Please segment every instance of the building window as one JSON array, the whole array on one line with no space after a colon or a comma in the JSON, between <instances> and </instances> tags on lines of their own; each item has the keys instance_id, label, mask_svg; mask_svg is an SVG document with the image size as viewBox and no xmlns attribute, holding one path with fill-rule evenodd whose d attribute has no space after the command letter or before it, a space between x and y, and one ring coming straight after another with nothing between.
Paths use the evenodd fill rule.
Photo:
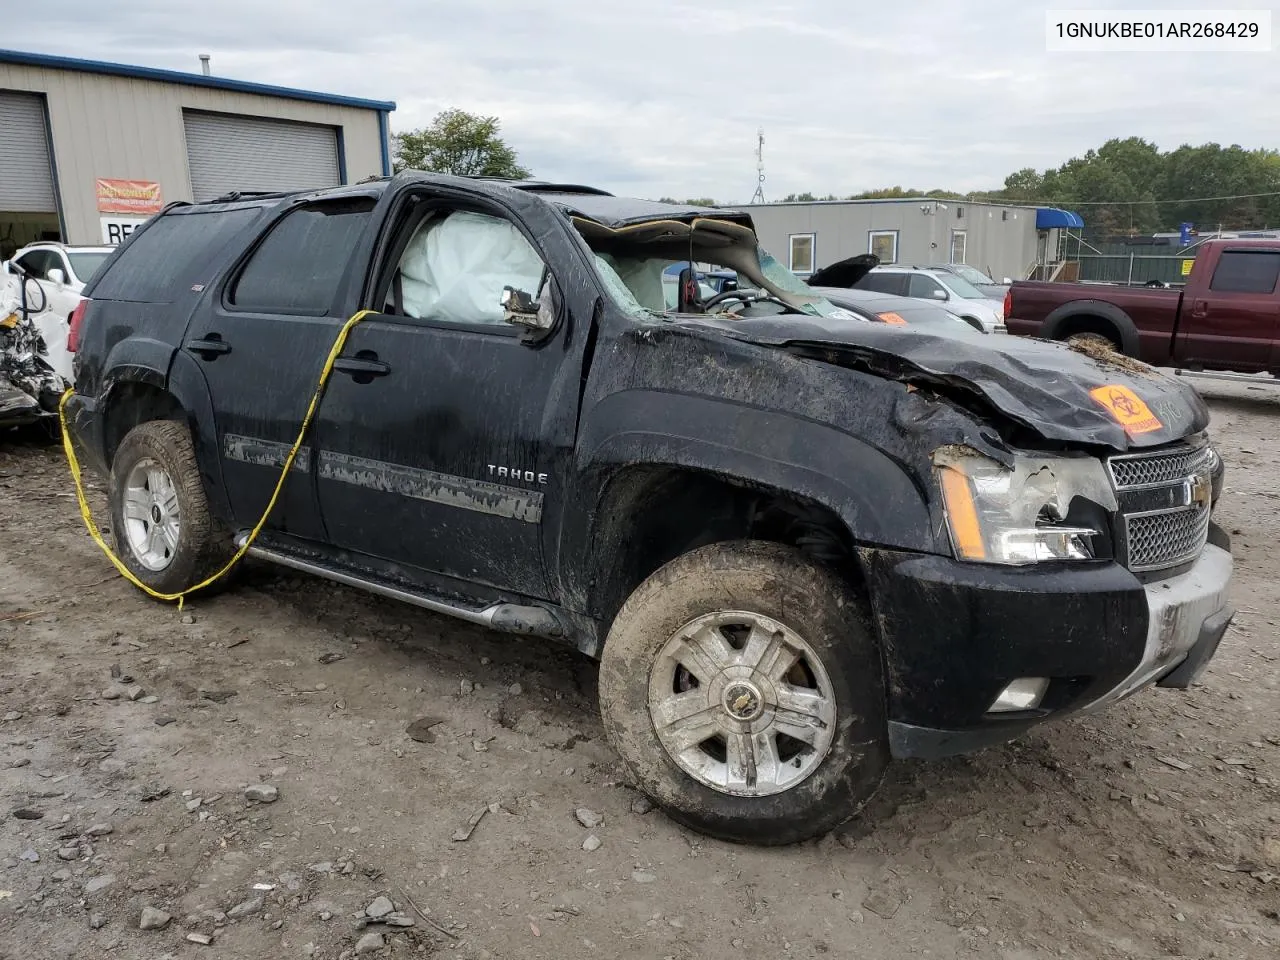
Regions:
<instances>
[{"instance_id":1,"label":"building window","mask_svg":"<svg viewBox=\"0 0 1280 960\"><path fill-rule=\"evenodd\" d=\"M956 209L956 220L964 219L964 207L958 206Z\"/></svg>"},{"instance_id":2,"label":"building window","mask_svg":"<svg viewBox=\"0 0 1280 960\"><path fill-rule=\"evenodd\" d=\"M876 256L882 264L892 264L897 262L898 256L898 230L885 230L883 231L870 231L868 252Z\"/></svg>"},{"instance_id":3,"label":"building window","mask_svg":"<svg viewBox=\"0 0 1280 960\"><path fill-rule=\"evenodd\" d=\"M951 237L950 263L962 264L966 263L967 232L963 230L952 230Z\"/></svg>"},{"instance_id":4,"label":"building window","mask_svg":"<svg viewBox=\"0 0 1280 960\"><path fill-rule=\"evenodd\" d=\"M815 234L799 234L797 235L789 235L789 267L792 272L798 274L812 274L815 269Z\"/></svg>"}]
</instances>

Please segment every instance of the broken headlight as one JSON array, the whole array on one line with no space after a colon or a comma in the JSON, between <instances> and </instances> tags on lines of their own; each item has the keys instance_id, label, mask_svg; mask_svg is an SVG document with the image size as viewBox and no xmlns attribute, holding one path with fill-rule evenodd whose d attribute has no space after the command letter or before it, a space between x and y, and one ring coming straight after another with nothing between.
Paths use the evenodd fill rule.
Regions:
<instances>
[{"instance_id":1,"label":"broken headlight","mask_svg":"<svg viewBox=\"0 0 1280 960\"><path fill-rule=\"evenodd\" d=\"M1116 497L1101 461L1087 456L1017 455L1009 468L969 448L952 446L936 450L933 458L942 494L951 542L957 560L1019 565L1047 561L1093 560L1108 555L1106 514L1117 510Z\"/></svg>"}]
</instances>

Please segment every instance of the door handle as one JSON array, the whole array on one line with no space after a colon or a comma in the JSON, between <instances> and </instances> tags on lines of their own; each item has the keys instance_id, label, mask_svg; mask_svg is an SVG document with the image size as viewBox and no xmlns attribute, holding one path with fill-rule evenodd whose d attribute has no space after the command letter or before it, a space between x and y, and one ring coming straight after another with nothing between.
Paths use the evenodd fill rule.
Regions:
<instances>
[{"instance_id":1,"label":"door handle","mask_svg":"<svg viewBox=\"0 0 1280 960\"><path fill-rule=\"evenodd\" d=\"M191 340L186 343L186 348L190 351L199 355L205 360L212 361L218 356L230 353L232 349L230 344L223 341L221 334L211 333L204 338Z\"/></svg>"},{"instance_id":2,"label":"door handle","mask_svg":"<svg viewBox=\"0 0 1280 960\"><path fill-rule=\"evenodd\" d=\"M1208 304L1206 300L1201 300L1194 303L1192 311L1192 316L1195 318L1205 318L1208 314Z\"/></svg>"},{"instance_id":3,"label":"door handle","mask_svg":"<svg viewBox=\"0 0 1280 960\"><path fill-rule=\"evenodd\" d=\"M390 365L378 359L374 351L361 350L353 357L340 357L334 362L333 370L350 375L358 383L370 383L374 378L388 375L391 371Z\"/></svg>"}]
</instances>

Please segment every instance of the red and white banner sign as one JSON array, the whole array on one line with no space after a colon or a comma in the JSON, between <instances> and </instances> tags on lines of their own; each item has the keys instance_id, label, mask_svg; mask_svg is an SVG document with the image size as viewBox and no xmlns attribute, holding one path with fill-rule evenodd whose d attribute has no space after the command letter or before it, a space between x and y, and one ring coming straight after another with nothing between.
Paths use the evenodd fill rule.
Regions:
<instances>
[{"instance_id":1,"label":"red and white banner sign","mask_svg":"<svg viewBox=\"0 0 1280 960\"><path fill-rule=\"evenodd\" d=\"M96 178L96 194L99 213L132 215L144 217L159 213L163 206L160 183L151 181Z\"/></svg>"}]
</instances>

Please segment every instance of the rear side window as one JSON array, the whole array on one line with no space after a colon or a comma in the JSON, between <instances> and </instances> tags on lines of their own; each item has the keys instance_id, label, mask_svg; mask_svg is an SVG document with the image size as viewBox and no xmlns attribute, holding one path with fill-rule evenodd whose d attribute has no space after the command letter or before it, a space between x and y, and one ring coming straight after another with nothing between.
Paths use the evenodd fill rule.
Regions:
<instances>
[{"instance_id":1,"label":"rear side window","mask_svg":"<svg viewBox=\"0 0 1280 960\"><path fill-rule=\"evenodd\" d=\"M86 293L95 299L163 303L172 302L183 289L189 290L193 283L207 282L209 278L200 272L207 270L213 255L260 212L258 207L193 214L173 214L162 216L134 235L111 266L97 275L96 281Z\"/></svg>"},{"instance_id":2,"label":"rear side window","mask_svg":"<svg viewBox=\"0 0 1280 960\"><path fill-rule=\"evenodd\" d=\"M302 207L288 214L279 222L251 256L231 289L228 301L238 310L263 313L278 313L323 316L331 309L340 283L374 206L373 198L360 198Z\"/></svg>"},{"instance_id":3,"label":"rear side window","mask_svg":"<svg viewBox=\"0 0 1280 960\"><path fill-rule=\"evenodd\" d=\"M1210 287L1212 291L1267 294L1274 292L1280 272L1280 252L1264 251L1224 251L1221 256L1214 272Z\"/></svg>"},{"instance_id":4,"label":"rear side window","mask_svg":"<svg viewBox=\"0 0 1280 960\"><path fill-rule=\"evenodd\" d=\"M855 284L858 288L891 294L900 295L905 294L905 275L885 273L870 272Z\"/></svg>"}]
</instances>

